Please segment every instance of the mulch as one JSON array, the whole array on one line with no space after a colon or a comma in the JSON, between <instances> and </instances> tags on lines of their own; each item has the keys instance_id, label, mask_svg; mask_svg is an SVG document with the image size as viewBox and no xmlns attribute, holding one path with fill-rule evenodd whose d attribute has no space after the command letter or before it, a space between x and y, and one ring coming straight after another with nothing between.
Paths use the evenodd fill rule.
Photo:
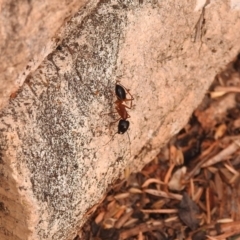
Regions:
<instances>
[{"instance_id":1,"label":"mulch","mask_svg":"<svg viewBox=\"0 0 240 240\"><path fill-rule=\"evenodd\" d=\"M116 182L100 205L75 239L88 240L150 240L183 239L201 240L206 239L240 239L240 53L236 59L227 66L223 71L216 76L213 83L199 107L193 113L187 125L175 136L169 142L152 161L143 168L141 172L130 174L126 174L125 178Z\"/></svg>"}]
</instances>

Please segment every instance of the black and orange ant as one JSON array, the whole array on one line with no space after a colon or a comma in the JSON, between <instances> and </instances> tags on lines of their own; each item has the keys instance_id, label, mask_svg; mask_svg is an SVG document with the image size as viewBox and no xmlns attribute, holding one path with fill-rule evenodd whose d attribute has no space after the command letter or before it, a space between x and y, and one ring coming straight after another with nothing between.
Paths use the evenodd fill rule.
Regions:
<instances>
[{"instance_id":1,"label":"black and orange ant","mask_svg":"<svg viewBox=\"0 0 240 240\"><path fill-rule=\"evenodd\" d=\"M127 111L126 108L131 109L132 107L132 102L134 99L129 89L127 89L122 85L118 82L117 81L115 88L115 92L117 99L115 102L117 112L120 116L120 118L113 123L119 121L118 128L118 134L124 134L128 129L130 124L127 118L130 118L130 116ZM130 107L122 103L127 102L129 102L128 101L130 102ZM126 91L130 96L132 98L126 98Z\"/></svg>"},{"instance_id":2,"label":"black and orange ant","mask_svg":"<svg viewBox=\"0 0 240 240\"><path fill-rule=\"evenodd\" d=\"M117 133L120 134L124 134L128 129L130 125L130 122L126 119L130 118L130 116L127 111L127 109L131 109L132 107L132 102L134 99L129 89L126 88L117 81L115 87L115 94L117 98L117 99L115 102L115 108L117 112L112 112L107 114L113 114L118 113L120 117L115 121L109 124L111 125L119 121L118 126L118 130L113 136L110 140L109 142L112 140ZM125 103L130 102L130 106L125 105L124 103L125 101ZM127 94L131 95L130 96L130 98L127 98ZM104 147L106 145L105 143Z\"/></svg>"}]
</instances>

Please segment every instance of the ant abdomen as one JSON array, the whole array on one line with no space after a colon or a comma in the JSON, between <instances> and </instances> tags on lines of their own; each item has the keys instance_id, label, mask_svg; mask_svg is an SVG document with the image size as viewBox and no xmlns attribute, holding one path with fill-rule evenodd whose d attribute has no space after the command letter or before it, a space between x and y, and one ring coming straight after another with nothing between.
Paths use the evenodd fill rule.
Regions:
<instances>
[{"instance_id":1,"label":"ant abdomen","mask_svg":"<svg viewBox=\"0 0 240 240\"><path fill-rule=\"evenodd\" d=\"M125 100L126 98L126 94L125 90L121 85L117 84L116 83L115 89L115 93L119 101L120 100Z\"/></svg>"}]
</instances>

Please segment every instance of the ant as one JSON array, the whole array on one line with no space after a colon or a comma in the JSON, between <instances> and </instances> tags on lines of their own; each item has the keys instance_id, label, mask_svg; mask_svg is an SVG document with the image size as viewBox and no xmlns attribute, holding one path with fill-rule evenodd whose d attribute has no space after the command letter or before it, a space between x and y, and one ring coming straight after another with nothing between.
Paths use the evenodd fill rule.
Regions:
<instances>
[{"instance_id":1,"label":"ant","mask_svg":"<svg viewBox=\"0 0 240 240\"><path fill-rule=\"evenodd\" d=\"M127 109L131 109L132 107L132 102L134 99L129 89L126 88L122 85L121 85L119 81L117 81L115 87L115 94L117 98L117 99L115 102L115 108L117 112L112 112L107 114L111 114L118 113L120 117L115 121L111 123L110 124L110 125L115 123L118 121L119 121L118 126L118 130L109 141L110 142L117 133L120 134L124 134L128 130L130 123L127 119L131 117L130 116L127 111ZM124 102L130 102L130 106L125 105ZM125 97L128 93L130 96L130 98Z\"/></svg>"},{"instance_id":2,"label":"ant","mask_svg":"<svg viewBox=\"0 0 240 240\"><path fill-rule=\"evenodd\" d=\"M124 134L128 129L130 124L127 118L130 118L130 116L127 111L126 108L131 109L132 107L132 102L134 99L130 92L130 90L125 88L125 87L118 82L117 81L115 88L115 92L117 99L115 102L117 112L120 116L120 118L114 122L112 123L119 121L118 128L118 134ZM122 103L130 101L130 106L126 106L125 104ZM132 98L126 98L126 91L130 96Z\"/></svg>"}]
</instances>

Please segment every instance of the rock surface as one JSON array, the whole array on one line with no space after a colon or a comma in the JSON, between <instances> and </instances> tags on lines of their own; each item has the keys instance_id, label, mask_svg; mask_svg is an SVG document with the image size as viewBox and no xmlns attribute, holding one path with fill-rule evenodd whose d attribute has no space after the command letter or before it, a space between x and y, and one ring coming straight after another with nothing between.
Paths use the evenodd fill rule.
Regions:
<instances>
[{"instance_id":1,"label":"rock surface","mask_svg":"<svg viewBox=\"0 0 240 240\"><path fill-rule=\"evenodd\" d=\"M172 1L102 1L95 7L90 4L72 18L65 27L61 44L47 56L36 71L29 75L17 95L0 113L0 174L0 214L1 218L0 239L72 239L106 191L109 185L116 179L123 176L124 169L139 170L158 153L160 147L182 128L189 118L193 110L200 102L218 70L235 57L239 51L240 27L239 12L222 1L215 1L196 11L196 5ZM130 90L134 98L134 107L129 110L130 120L129 139L127 134L122 135L114 134L117 130L117 123L109 126L117 117L103 114L114 111L115 97L112 93L116 80L120 80L123 85ZM42 55L36 51L32 53L41 59ZM23 66L27 57L22 58Z\"/></svg>"},{"instance_id":2,"label":"rock surface","mask_svg":"<svg viewBox=\"0 0 240 240\"><path fill-rule=\"evenodd\" d=\"M87 0L69 0L61 1L61 5L58 0L46 1L31 1L25 0L21 1L9 0L0 0L0 63L0 109L4 107L7 103L10 95L15 93L22 84L28 74L34 71L42 61L52 50L61 39L62 37L62 30L67 19L77 12L77 10L88 2Z\"/></svg>"}]
</instances>

